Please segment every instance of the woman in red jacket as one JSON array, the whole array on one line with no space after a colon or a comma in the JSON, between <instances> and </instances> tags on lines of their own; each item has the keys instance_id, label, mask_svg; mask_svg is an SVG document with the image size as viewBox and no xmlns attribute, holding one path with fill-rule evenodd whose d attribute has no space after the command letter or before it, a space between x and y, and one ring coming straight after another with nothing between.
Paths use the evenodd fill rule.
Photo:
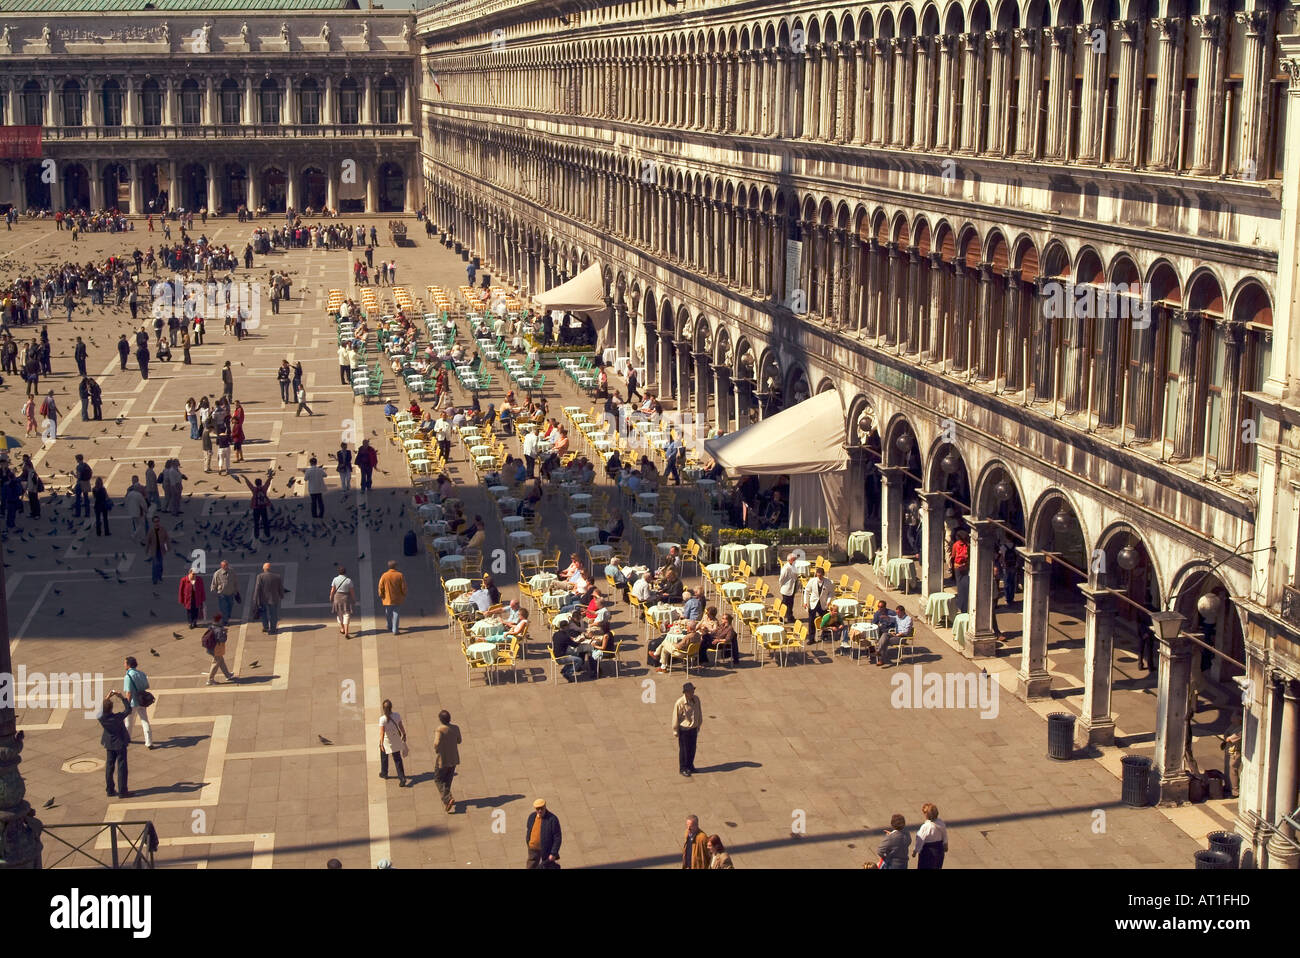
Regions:
<instances>
[{"instance_id":1,"label":"woman in red jacket","mask_svg":"<svg viewBox=\"0 0 1300 958\"><path fill-rule=\"evenodd\" d=\"M202 579L192 567L180 581L178 593L178 601L186 609L190 628L195 628L203 616L206 594Z\"/></svg>"}]
</instances>

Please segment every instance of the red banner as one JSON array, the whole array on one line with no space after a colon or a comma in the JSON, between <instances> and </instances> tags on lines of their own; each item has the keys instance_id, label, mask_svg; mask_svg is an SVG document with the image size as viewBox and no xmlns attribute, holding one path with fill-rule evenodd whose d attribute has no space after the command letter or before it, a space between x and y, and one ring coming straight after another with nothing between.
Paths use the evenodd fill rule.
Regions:
<instances>
[{"instance_id":1,"label":"red banner","mask_svg":"<svg viewBox=\"0 0 1300 958\"><path fill-rule=\"evenodd\" d=\"M42 157L42 128L38 126L0 126L0 158L7 159L38 158Z\"/></svg>"}]
</instances>

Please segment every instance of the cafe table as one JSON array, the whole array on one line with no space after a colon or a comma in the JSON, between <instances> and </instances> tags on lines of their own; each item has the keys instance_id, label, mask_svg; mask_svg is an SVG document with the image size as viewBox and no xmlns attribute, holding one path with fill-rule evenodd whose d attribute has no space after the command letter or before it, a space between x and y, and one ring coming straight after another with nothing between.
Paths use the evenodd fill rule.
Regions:
<instances>
[{"instance_id":1,"label":"cafe table","mask_svg":"<svg viewBox=\"0 0 1300 958\"><path fill-rule=\"evenodd\" d=\"M448 595L455 595L469 589L471 582L469 578L450 578L445 581L445 585Z\"/></svg>"},{"instance_id":2,"label":"cafe table","mask_svg":"<svg viewBox=\"0 0 1300 958\"><path fill-rule=\"evenodd\" d=\"M932 625L948 625L952 619L951 606L952 601L955 597L954 593L943 591L929 594L925 600L925 617Z\"/></svg>"},{"instance_id":3,"label":"cafe table","mask_svg":"<svg viewBox=\"0 0 1300 958\"><path fill-rule=\"evenodd\" d=\"M969 612L965 612L957 614L953 619L952 626L954 635L954 639L959 647L964 647L966 634L970 630L971 616Z\"/></svg>"},{"instance_id":4,"label":"cafe table","mask_svg":"<svg viewBox=\"0 0 1300 958\"><path fill-rule=\"evenodd\" d=\"M443 556L440 561L440 567L454 569L459 571L464 569L465 558L463 555L454 554Z\"/></svg>"},{"instance_id":5,"label":"cafe table","mask_svg":"<svg viewBox=\"0 0 1300 958\"><path fill-rule=\"evenodd\" d=\"M729 543L720 547L719 554L720 562L726 562L729 567L734 569L737 566L739 557L746 552L746 545L739 543Z\"/></svg>"},{"instance_id":6,"label":"cafe table","mask_svg":"<svg viewBox=\"0 0 1300 958\"><path fill-rule=\"evenodd\" d=\"M853 532L848 538L847 551L850 559L858 553L862 553L868 562L873 560L875 553L875 538L874 533L866 531Z\"/></svg>"},{"instance_id":7,"label":"cafe table","mask_svg":"<svg viewBox=\"0 0 1300 958\"><path fill-rule=\"evenodd\" d=\"M861 621L850 624L848 635L853 636L862 636L874 646L878 640L878 626L871 622ZM857 643L850 643L854 650L856 659L860 659L862 650L861 645Z\"/></svg>"},{"instance_id":8,"label":"cafe table","mask_svg":"<svg viewBox=\"0 0 1300 958\"><path fill-rule=\"evenodd\" d=\"M902 588L905 594L910 590L910 584L914 578L913 573L914 561L910 558L897 558L886 561L886 573L894 589Z\"/></svg>"}]
</instances>

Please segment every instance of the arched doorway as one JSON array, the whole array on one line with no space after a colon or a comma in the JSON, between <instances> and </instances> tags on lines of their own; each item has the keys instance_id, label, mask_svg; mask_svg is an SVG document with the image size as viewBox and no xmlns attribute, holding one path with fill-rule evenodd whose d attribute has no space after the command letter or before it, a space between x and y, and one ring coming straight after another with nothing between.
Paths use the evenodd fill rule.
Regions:
<instances>
[{"instance_id":1,"label":"arched doorway","mask_svg":"<svg viewBox=\"0 0 1300 958\"><path fill-rule=\"evenodd\" d=\"M49 179L45 174L46 166L42 163L31 163L26 166L24 177L24 188L25 204L28 209L47 210L52 208L52 196Z\"/></svg>"},{"instance_id":2,"label":"arched doorway","mask_svg":"<svg viewBox=\"0 0 1300 958\"><path fill-rule=\"evenodd\" d=\"M90 179L89 174L85 167L78 163L66 165L62 172L64 201L65 208L89 210L91 206L90 197Z\"/></svg>"},{"instance_id":3,"label":"arched doorway","mask_svg":"<svg viewBox=\"0 0 1300 958\"><path fill-rule=\"evenodd\" d=\"M103 204L106 208L129 209L129 197L130 187L128 170L120 163L110 163L105 165L101 171L101 193Z\"/></svg>"},{"instance_id":4,"label":"arched doorway","mask_svg":"<svg viewBox=\"0 0 1300 958\"><path fill-rule=\"evenodd\" d=\"M284 172L276 167L269 167L262 172L259 194L261 198L261 204L268 212L277 213L282 213L286 211L286 200L287 178Z\"/></svg>"},{"instance_id":5,"label":"arched doorway","mask_svg":"<svg viewBox=\"0 0 1300 958\"><path fill-rule=\"evenodd\" d=\"M402 212L405 208L405 176L400 166L390 162L381 165L378 172L378 212Z\"/></svg>"},{"instance_id":6,"label":"arched doorway","mask_svg":"<svg viewBox=\"0 0 1300 958\"><path fill-rule=\"evenodd\" d=\"M164 207L159 202L165 182L164 174L158 164L149 163L142 166L139 170L141 198L145 211L149 213L161 212Z\"/></svg>"},{"instance_id":7,"label":"arched doorway","mask_svg":"<svg viewBox=\"0 0 1300 958\"><path fill-rule=\"evenodd\" d=\"M204 164L192 163L185 166L182 170L180 176L180 206L187 210L196 211L206 206L207 202L207 173Z\"/></svg>"},{"instance_id":8,"label":"arched doorway","mask_svg":"<svg viewBox=\"0 0 1300 958\"><path fill-rule=\"evenodd\" d=\"M247 204L247 175L244 165L236 163L227 163L224 167L222 180L220 186L222 209L227 212L234 212L239 206Z\"/></svg>"},{"instance_id":9,"label":"arched doorway","mask_svg":"<svg viewBox=\"0 0 1300 958\"><path fill-rule=\"evenodd\" d=\"M301 172L299 193L300 201L304 208L319 211L326 207L327 199L328 178L324 171L316 167L308 167Z\"/></svg>"}]
</instances>

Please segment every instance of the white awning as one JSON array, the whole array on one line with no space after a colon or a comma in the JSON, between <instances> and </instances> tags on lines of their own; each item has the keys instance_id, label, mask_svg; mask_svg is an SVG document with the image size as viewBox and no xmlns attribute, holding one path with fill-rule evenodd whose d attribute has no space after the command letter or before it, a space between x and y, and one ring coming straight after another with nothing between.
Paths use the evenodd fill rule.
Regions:
<instances>
[{"instance_id":1,"label":"white awning","mask_svg":"<svg viewBox=\"0 0 1300 958\"><path fill-rule=\"evenodd\" d=\"M706 452L733 477L741 475L763 475L818 476L825 504L829 536L832 543L847 543L844 501L846 472L849 462L843 405L837 390L827 390L764 420L732 433L704 442ZM806 500L806 490L794 488L798 478L792 478L792 491L796 500ZM810 511L801 501L799 512L811 519ZM791 523L796 519L795 503L791 503Z\"/></svg>"},{"instance_id":2,"label":"white awning","mask_svg":"<svg viewBox=\"0 0 1300 958\"><path fill-rule=\"evenodd\" d=\"M533 299L538 306L546 309L590 314L599 327L604 319L598 320L598 312L603 318L606 308L603 276L600 264L593 264L584 271L564 284L536 295Z\"/></svg>"}]
</instances>

